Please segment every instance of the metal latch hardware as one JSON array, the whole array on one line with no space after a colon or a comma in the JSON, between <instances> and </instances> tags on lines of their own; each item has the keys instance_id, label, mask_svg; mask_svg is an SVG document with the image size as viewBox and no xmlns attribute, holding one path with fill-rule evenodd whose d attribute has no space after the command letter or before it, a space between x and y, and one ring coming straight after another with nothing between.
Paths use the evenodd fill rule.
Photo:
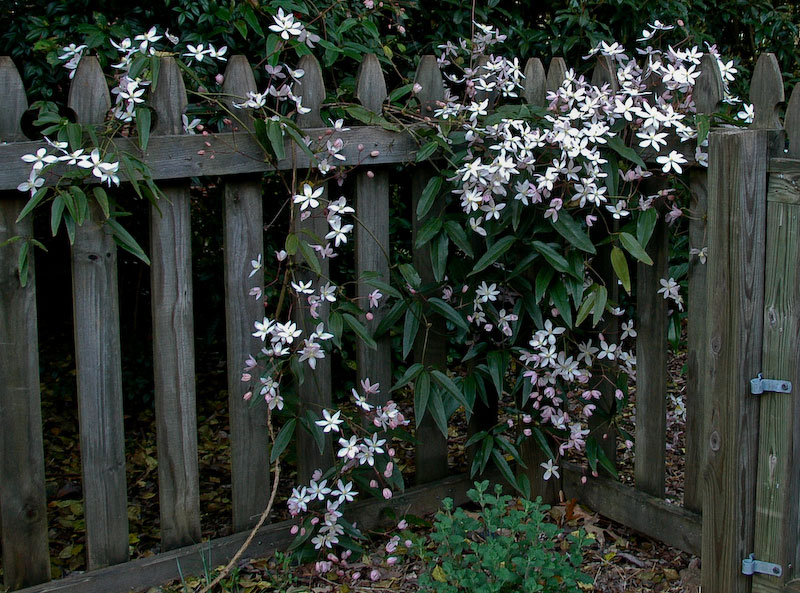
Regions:
<instances>
[{"instance_id":1,"label":"metal latch hardware","mask_svg":"<svg viewBox=\"0 0 800 593\"><path fill-rule=\"evenodd\" d=\"M747 575L752 575L756 573L779 577L782 575L782 566L777 564L764 561L755 560L755 554L750 554L748 558L743 559L742 564L742 574Z\"/></svg>"},{"instance_id":2,"label":"metal latch hardware","mask_svg":"<svg viewBox=\"0 0 800 593\"><path fill-rule=\"evenodd\" d=\"M783 380L763 379L762 374L759 373L758 377L750 380L751 386L751 393L757 395L765 392L792 393L792 382Z\"/></svg>"}]
</instances>

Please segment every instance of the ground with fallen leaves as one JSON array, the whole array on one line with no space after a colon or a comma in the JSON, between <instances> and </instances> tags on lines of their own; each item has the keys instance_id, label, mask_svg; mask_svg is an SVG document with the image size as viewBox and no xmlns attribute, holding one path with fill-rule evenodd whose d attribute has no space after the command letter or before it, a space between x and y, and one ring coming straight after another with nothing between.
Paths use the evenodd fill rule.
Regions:
<instances>
[{"instance_id":1,"label":"ground with fallen leaves","mask_svg":"<svg viewBox=\"0 0 800 593\"><path fill-rule=\"evenodd\" d=\"M47 362L42 378L42 396L52 577L57 578L85 569L83 510L73 361L69 353ZM550 519L568 532L581 528L594 536L593 542L585 551L584 572L592 577L595 592L697 592L699 583L699 559L636 533L568 500L551 508ZM313 592L417 592L417 576L422 568L414 559L402 556L398 565L387 566L380 551L385 543L383 534L373 534L365 555L320 576L311 565L291 566L285 558L247 559L223 583L225 591L290 593ZM203 370L197 384L204 390L198 394L198 442L200 458L202 526L205 539L229 534L230 498L230 468L224 368L217 362L225 356L211 352L197 367ZM149 406L137 406L145 410L125 416L131 557L146 557L159 552L159 522L157 502L157 460L153 412ZM667 463L667 499L679 504L682 500L683 448L683 423L673 412L669 416ZM465 439L462 421L453 423L451 464L456 468L465 468L463 443ZM685 363L684 356L675 356L671 362L670 393L680 396L686 388L681 368ZM619 452L621 481L632 482L633 454L622 446ZM193 577L182 583L173 583L149 590L182 593L200 586L204 579ZM413 451L399 450L399 465L413 472ZM631 433L635 416L635 396L625 421ZM278 501L273 521L286 518L285 505ZM290 490L291 472L286 473L283 500ZM423 524L432 518L421 518Z\"/></svg>"}]
</instances>

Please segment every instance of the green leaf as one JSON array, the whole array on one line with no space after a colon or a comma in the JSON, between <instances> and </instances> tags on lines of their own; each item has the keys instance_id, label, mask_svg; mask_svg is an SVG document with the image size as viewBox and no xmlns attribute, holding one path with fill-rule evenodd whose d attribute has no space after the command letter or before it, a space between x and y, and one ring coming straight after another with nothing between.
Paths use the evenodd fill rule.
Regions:
<instances>
[{"instance_id":1,"label":"green leaf","mask_svg":"<svg viewBox=\"0 0 800 593\"><path fill-rule=\"evenodd\" d=\"M307 146L303 139L303 136L293 122L284 121L286 125L283 129L287 135L289 135L294 141L295 146L298 146L309 158L310 163L315 166L319 163L312 150Z\"/></svg>"},{"instance_id":2,"label":"green leaf","mask_svg":"<svg viewBox=\"0 0 800 593\"><path fill-rule=\"evenodd\" d=\"M414 410L416 422L416 426L419 427L427 409L430 395L430 374L426 372L420 372L416 380L414 391Z\"/></svg>"},{"instance_id":3,"label":"green leaf","mask_svg":"<svg viewBox=\"0 0 800 593\"><path fill-rule=\"evenodd\" d=\"M391 387L389 391L392 392L403 387L417 378L424 369L423 365L420 363L414 363L408 367L400 379Z\"/></svg>"},{"instance_id":4,"label":"green leaf","mask_svg":"<svg viewBox=\"0 0 800 593\"><path fill-rule=\"evenodd\" d=\"M429 211L433 205L442 185L442 178L437 176L430 179L426 185L419 199L416 210L416 214L418 218L423 218Z\"/></svg>"},{"instance_id":5,"label":"green leaf","mask_svg":"<svg viewBox=\"0 0 800 593\"><path fill-rule=\"evenodd\" d=\"M448 418L445 410L441 392L437 389L432 389L429 404L430 412L442 435L447 439L448 433L448 429L447 424Z\"/></svg>"},{"instance_id":6,"label":"green leaf","mask_svg":"<svg viewBox=\"0 0 800 593\"><path fill-rule=\"evenodd\" d=\"M29 260L28 253L29 255L30 244L26 241L20 246L20 250L18 256L18 269L20 284L23 288L27 285L29 270Z\"/></svg>"},{"instance_id":7,"label":"green leaf","mask_svg":"<svg viewBox=\"0 0 800 593\"><path fill-rule=\"evenodd\" d=\"M654 207L640 213L637 221L636 234L637 239L642 246L646 247L652 235L655 226L657 222L657 213Z\"/></svg>"},{"instance_id":8,"label":"green leaf","mask_svg":"<svg viewBox=\"0 0 800 593\"><path fill-rule=\"evenodd\" d=\"M106 219L110 218L110 210L109 206L108 197L104 189L104 188L97 186L93 189L93 194L104 215Z\"/></svg>"},{"instance_id":9,"label":"green leaf","mask_svg":"<svg viewBox=\"0 0 800 593\"><path fill-rule=\"evenodd\" d=\"M458 327L466 331L469 331L469 325L462 314L461 314L449 304L437 297L432 297L427 301L434 311L435 311L444 317Z\"/></svg>"},{"instance_id":10,"label":"green leaf","mask_svg":"<svg viewBox=\"0 0 800 593\"><path fill-rule=\"evenodd\" d=\"M444 227L448 235L455 245L468 256L473 258L473 252L471 244L463 228L456 221L449 220L444 223Z\"/></svg>"},{"instance_id":11,"label":"green leaf","mask_svg":"<svg viewBox=\"0 0 800 593\"><path fill-rule=\"evenodd\" d=\"M371 111L362 106L353 105L345 107L345 112L352 117L368 125L378 125L387 130L397 132L401 131L401 127L388 121L379 114Z\"/></svg>"},{"instance_id":12,"label":"green leaf","mask_svg":"<svg viewBox=\"0 0 800 593\"><path fill-rule=\"evenodd\" d=\"M105 223L110 226L113 232L113 239L119 246L128 251L148 265L150 265L150 261L137 241L113 218L108 218ZM65 218L65 224L69 225L69 221Z\"/></svg>"},{"instance_id":13,"label":"green leaf","mask_svg":"<svg viewBox=\"0 0 800 593\"><path fill-rule=\"evenodd\" d=\"M136 125L140 148L144 153L147 149L151 128L151 116L150 109L146 107L140 107L136 109Z\"/></svg>"},{"instance_id":14,"label":"green leaf","mask_svg":"<svg viewBox=\"0 0 800 593\"><path fill-rule=\"evenodd\" d=\"M555 271L550 266L543 266L538 272L535 283L535 302L539 304L554 275Z\"/></svg>"},{"instance_id":15,"label":"green leaf","mask_svg":"<svg viewBox=\"0 0 800 593\"><path fill-rule=\"evenodd\" d=\"M488 353L487 356L487 363L492 380L498 397L502 395L503 392L504 378L509 359L508 355L503 351L495 350Z\"/></svg>"},{"instance_id":16,"label":"green leaf","mask_svg":"<svg viewBox=\"0 0 800 593\"><path fill-rule=\"evenodd\" d=\"M341 314L335 311L332 311L329 316L327 329L333 336L333 342L337 347L341 348L341 340L343 329L343 318Z\"/></svg>"},{"instance_id":17,"label":"green leaf","mask_svg":"<svg viewBox=\"0 0 800 593\"><path fill-rule=\"evenodd\" d=\"M270 463L274 463L290 443L296 426L296 419L292 418L283 427L275 439L270 455Z\"/></svg>"},{"instance_id":18,"label":"green leaf","mask_svg":"<svg viewBox=\"0 0 800 593\"><path fill-rule=\"evenodd\" d=\"M384 295L388 295L397 298L402 298L401 293L396 289L390 285L376 278L367 278L369 279L364 279L364 283L378 289L384 293Z\"/></svg>"},{"instance_id":19,"label":"green leaf","mask_svg":"<svg viewBox=\"0 0 800 593\"><path fill-rule=\"evenodd\" d=\"M596 254L596 249L589 237L583 230L580 224L573 219L567 212L561 209L557 220L551 223L555 230L573 246L585 252L592 254Z\"/></svg>"},{"instance_id":20,"label":"green leaf","mask_svg":"<svg viewBox=\"0 0 800 593\"><path fill-rule=\"evenodd\" d=\"M631 282L629 269L627 259L620 247L614 246L611 251L610 257L613 269L618 278L621 282L625 291L629 294L631 294Z\"/></svg>"},{"instance_id":21,"label":"green leaf","mask_svg":"<svg viewBox=\"0 0 800 593\"><path fill-rule=\"evenodd\" d=\"M391 309L383 318L375 329L374 336L376 339L382 336L392 328L402 315L408 305L404 300L400 300L395 303Z\"/></svg>"},{"instance_id":22,"label":"green leaf","mask_svg":"<svg viewBox=\"0 0 800 593\"><path fill-rule=\"evenodd\" d=\"M419 329L422 308L420 302L414 302L409 307L406 313L404 322L402 347L403 349L403 359L406 359L409 353L413 347L416 336Z\"/></svg>"},{"instance_id":23,"label":"green leaf","mask_svg":"<svg viewBox=\"0 0 800 593\"><path fill-rule=\"evenodd\" d=\"M435 141L429 141L421 147L418 151L416 155L415 161L420 162L424 161L430 157L435 153L439 146L439 144Z\"/></svg>"},{"instance_id":24,"label":"green leaf","mask_svg":"<svg viewBox=\"0 0 800 593\"><path fill-rule=\"evenodd\" d=\"M619 236L622 246L636 259L647 265L652 265L653 261L638 241L633 236L628 233L622 232Z\"/></svg>"},{"instance_id":25,"label":"green leaf","mask_svg":"<svg viewBox=\"0 0 800 593\"><path fill-rule=\"evenodd\" d=\"M532 245L550 264L557 271L574 275L574 272L565 258L549 245L539 241L534 241Z\"/></svg>"},{"instance_id":26,"label":"green leaf","mask_svg":"<svg viewBox=\"0 0 800 593\"><path fill-rule=\"evenodd\" d=\"M566 289L564 284L560 282L555 282L550 290L550 295L555 305L564 321L569 328L573 328L572 317L572 313L568 298L566 293Z\"/></svg>"},{"instance_id":27,"label":"green leaf","mask_svg":"<svg viewBox=\"0 0 800 593\"><path fill-rule=\"evenodd\" d=\"M575 325L578 326L586 319L593 308L597 294L596 290L591 290L585 297L578 310L575 321Z\"/></svg>"},{"instance_id":28,"label":"green leaf","mask_svg":"<svg viewBox=\"0 0 800 593\"><path fill-rule=\"evenodd\" d=\"M544 433L537 427L533 427L532 430L532 436L534 437L542 451L546 453L550 459L555 459L555 456L551 448L548 440Z\"/></svg>"},{"instance_id":29,"label":"green leaf","mask_svg":"<svg viewBox=\"0 0 800 593\"><path fill-rule=\"evenodd\" d=\"M707 114L697 114L695 117L697 133L697 145L701 145L708 136L711 126L711 116Z\"/></svg>"},{"instance_id":30,"label":"green leaf","mask_svg":"<svg viewBox=\"0 0 800 593\"><path fill-rule=\"evenodd\" d=\"M307 242L303 240L298 240L298 247L304 259L312 270L318 275L322 274L321 266L319 261L317 255Z\"/></svg>"},{"instance_id":31,"label":"green leaf","mask_svg":"<svg viewBox=\"0 0 800 593\"><path fill-rule=\"evenodd\" d=\"M443 224L441 218L433 217L424 223L417 233L414 247L418 249L423 246L435 236L441 229Z\"/></svg>"},{"instance_id":32,"label":"green leaf","mask_svg":"<svg viewBox=\"0 0 800 593\"><path fill-rule=\"evenodd\" d=\"M415 290L420 288L421 283L421 279L419 275L415 269L411 264L401 264L398 268L405 281Z\"/></svg>"},{"instance_id":33,"label":"green leaf","mask_svg":"<svg viewBox=\"0 0 800 593\"><path fill-rule=\"evenodd\" d=\"M516 241L516 237L512 236L505 236L494 243L478 261L468 275L471 276L480 272L494 263L504 254L509 250Z\"/></svg>"},{"instance_id":34,"label":"green leaf","mask_svg":"<svg viewBox=\"0 0 800 593\"><path fill-rule=\"evenodd\" d=\"M257 34L259 38L264 38L264 32L256 16L253 11L251 6L246 3L241 4L244 19L253 31Z\"/></svg>"},{"instance_id":35,"label":"green leaf","mask_svg":"<svg viewBox=\"0 0 800 593\"><path fill-rule=\"evenodd\" d=\"M463 407L468 415L472 413L472 409L461 390L456 385L446 374L438 370L433 370L431 374L435 382L441 387Z\"/></svg>"},{"instance_id":36,"label":"green leaf","mask_svg":"<svg viewBox=\"0 0 800 593\"><path fill-rule=\"evenodd\" d=\"M34 193L30 199L23 208L16 220L16 222L19 222L26 216L43 200L47 193L47 187L41 187Z\"/></svg>"},{"instance_id":37,"label":"green leaf","mask_svg":"<svg viewBox=\"0 0 800 593\"><path fill-rule=\"evenodd\" d=\"M68 123L65 128L71 151L75 151L81 148L82 144L82 128L79 124L73 123Z\"/></svg>"},{"instance_id":38,"label":"green leaf","mask_svg":"<svg viewBox=\"0 0 800 593\"><path fill-rule=\"evenodd\" d=\"M270 119L266 123L266 132L273 153L278 161L282 160L286 157L283 135L280 123Z\"/></svg>"},{"instance_id":39,"label":"green leaf","mask_svg":"<svg viewBox=\"0 0 800 593\"><path fill-rule=\"evenodd\" d=\"M297 236L293 233L289 233L286 238L284 247L286 251L289 256L293 256L296 254L299 247L299 240Z\"/></svg>"},{"instance_id":40,"label":"green leaf","mask_svg":"<svg viewBox=\"0 0 800 593\"><path fill-rule=\"evenodd\" d=\"M435 282L442 282L446 273L446 267L449 254L449 238L445 232L440 232L433 240L431 244L430 255L432 269Z\"/></svg>"},{"instance_id":41,"label":"green leaf","mask_svg":"<svg viewBox=\"0 0 800 593\"><path fill-rule=\"evenodd\" d=\"M319 450L320 454L324 453L326 439L323 430L315 421L319 419L315 412L307 409L305 412L305 421L303 423L314 438Z\"/></svg>"},{"instance_id":42,"label":"green leaf","mask_svg":"<svg viewBox=\"0 0 800 593\"><path fill-rule=\"evenodd\" d=\"M592 323L593 327L597 326L605 310L608 294L607 289L603 286L598 286L596 292L597 295L595 299L593 310L593 321Z\"/></svg>"},{"instance_id":43,"label":"green leaf","mask_svg":"<svg viewBox=\"0 0 800 593\"><path fill-rule=\"evenodd\" d=\"M343 316L344 323L348 325L353 332L357 334L359 338L363 341L366 346L373 350L377 350L377 345L376 343L364 325L352 315L345 313Z\"/></svg>"},{"instance_id":44,"label":"green leaf","mask_svg":"<svg viewBox=\"0 0 800 593\"><path fill-rule=\"evenodd\" d=\"M615 136L607 139L607 145L625 159L638 165L645 170L648 168L639 155L631 148L626 146L619 136Z\"/></svg>"},{"instance_id":45,"label":"green leaf","mask_svg":"<svg viewBox=\"0 0 800 593\"><path fill-rule=\"evenodd\" d=\"M51 232L53 236L55 236L61 223L65 205L64 200L61 194L58 194L52 203L51 210Z\"/></svg>"},{"instance_id":46,"label":"green leaf","mask_svg":"<svg viewBox=\"0 0 800 593\"><path fill-rule=\"evenodd\" d=\"M507 461L500 450L495 448L491 453L496 465L500 471L503 477L515 490L519 491L520 489L515 476Z\"/></svg>"}]
</instances>

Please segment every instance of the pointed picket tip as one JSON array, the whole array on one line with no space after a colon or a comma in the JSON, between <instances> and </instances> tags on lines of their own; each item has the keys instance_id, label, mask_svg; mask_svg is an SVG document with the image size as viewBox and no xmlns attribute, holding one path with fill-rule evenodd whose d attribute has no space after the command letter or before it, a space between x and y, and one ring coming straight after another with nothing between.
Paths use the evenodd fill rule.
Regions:
<instances>
[{"instance_id":1,"label":"pointed picket tip","mask_svg":"<svg viewBox=\"0 0 800 593\"><path fill-rule=\"evenodd\" d=\"M85 56L80 61L70 86L68 97L68 105L74 112L79 123L94 124L101 123L105 120L111 105L110 95L104 74L98 60L95 56Z\"/></svg>"},{"instance_id":2,"label":"pointed picket tip","mask_svg":"<svg viewBox=\"0 0 800 593\"><path fill-rule=\"evenodd\" d=\"M304 71L304 75L295 84L293 92L296 96L302 97L302 107L311 109L308 113L298 115L297 122L300 127L305 128L323 126L320 110L325 98L326 93L321 68L317 59L312 55L304 55L297 66Z\"/></svg>"},{"instance_id":3,"label":"pointed picket tip","mask_svg":"<svg viewBox=\"0 0 800 593\"><path fill-rule=\"evenodd\" d=\"M800 85L796 85L793 91L787 107L784 121L784 125L789 141L789 148L787 156L791 158L800 158Z\"/></svg>"},{"instance_id":4,"label":"pointed picket tip","mask_svg":"<svg viewBox=\"0 0 800 593\"><path fill-rule=\"evenodd\" d=\"M718 111L720 104L724 97L724 87L722 78L717 60L712 54L706 53L701 60L700 69L701 72L696 81L693 92L693 96L697 113L710 115Z\"/></svg>"},{"instance_id":5,"label":"pointed picket tip","mask_svg":"<svg viewBox=\"0 0 800 593\"><path fill-rule=\"evenodd\" d=\"M566 76L567 68L564 58L560 57L554 57L551 61L546 81L546 91L553 91L560 88Z\"/></svg>"},{"instance_id":6,"label":"pointed picket tip","mask_svg":"<svg viewBox=\"0 0 800 593\"><path fill-rule=\"evenodd\" d=\"M611 56L598 54L595 66L593 70L591 82L593 86L601 87L605 84L610 85L612 91L616 93L619 88L615 61Z\"/></svg>"},{"instance_id":7,"label":"pointed picket tip","mask_svg":"<svg viewBox=\"0 0 800 593\"><path fill-rule=\"evenodd\" d=\"M21 128L21 119L28 106L24 85L17 69L10 57L0 55L0 85L4 98L0 115L0 142L9 142L26 140Z\"/></svg>"},{"instance_id":8,"label":"pointed picket tip","mask_svg":"<svg viewBox=\"0 0 800 593\"><path fill-rule=\"evenodd\" d=\"M758 129L778 129L782 128L777 109L778 105L785 101L784 89L782 75L777 59L773 53L765 53L760 55L753 73L750 89L750 101L753 105L755 114L751 128Z\"/></svg>"},{"instance_id":9,"label":"pointed picket tip","mask_svg":"<svg viewBox=\"0 0 800 593\"><path fill-rule=\"evenodd\" d=\"M222 90L224 95L223 102L233 115L241 121L248 129L252 129L252 110L236 108L232 104L245 102L248 92L256 92L257 88L253 71L246 57L242 55L235 55L230 58L224 73L224 80Z\"/></svg>"},{"instance_id":10,"label":"pointed picket tip","mask_svg":"<svg viewBox=\"0 0 800 593\"><path fill-rule=\"evenodd\" d=\"M523 97L528 104L541 107L544 107L546 103L546 89L547 85L546 78L546 74L542 62L539 58L531 58L527 60L524 71L525 80L524 84Z\"/></svg>"},{"instance_id":11,"label":"pointed picket tip","mask_svg":"<svg viewBox=\"0 0 800 593\"><path fill-rule=\"evenodd\" d=\"M175 59L171 57L161 58L158 80L152 93L151 104L157 115L157 119L152 134L157 135L176 135L184 133L182 117L188 104L187 94L180 69Z\"/></svg>"},{"instance_id":12,"label":"pointed picket tip","mask_svg":"<svg viewBox=\"0 0 800 593\"><path fill-rule=\"evenodd\" d=\"M444 88L442 75L436 57L432 55L425 55L421 59L416 71L414 82L420 85L421 89L416 96L420 103L420 107L422 115L427 116L433 116L433 110L437 107L436 102L444 99Z\"/></svg>"},{"instance_id":13,"label":"pointed picket tip","mask_svg":"<svg viewBox=\"0 0 800 593\"><path fill-rule=\"evenodd\" d=\"M356 77L356 89L355 96L362 106L375 113L380 114L382 111L382 106L388 95L385 79L378 58L373 54L366 54L363 59L359 67Z\"/></svg>"}]
</instances>

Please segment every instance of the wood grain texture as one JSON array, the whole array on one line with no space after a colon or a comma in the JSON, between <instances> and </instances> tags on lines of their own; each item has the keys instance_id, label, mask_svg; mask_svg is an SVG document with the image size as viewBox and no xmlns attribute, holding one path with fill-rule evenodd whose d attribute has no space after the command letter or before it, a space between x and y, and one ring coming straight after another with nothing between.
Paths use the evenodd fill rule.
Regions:
<instances>
[{"instance_id":1,"label":"wood grain texture","mask_svg":"<svg viewBox=\"0 0 800 593\"><path fill-rule=\"evenodd\" d=\"M370 157L366 157L365 165L356 172L356 204L355 251L356 273L359 279L365 272L376 273L382 282L391 283L390 274L389 196L390 192L388 171L383 167L371 167ZM388 400L392 377L391 337L387 334L376 340L377 350L372 350L357 338L356 352L359 381L369 378L373 384L377 382L381 387L381 393L370 397L371 402L380 405ZM356 78L357 98L362 105L371 111L380 114L382 105L387 96L386 85L378 60L374 55L369 54L364 57ZM360 279L357 286L358 305L365 311L371 311L374 319L363 321L372 334L386 314L388 295L384 295L378 308L370 309L368 296L375 288Z\"/></svg>"},{"instance_id":2,"label":"wood grain texture","mask_svg":"<svg viewBox=\"0 0 800 593\"><path fill-rule=\"evenodd\" d=\"M107 593L111 591L143 590L161 585L167 581L195 575L201 576L206 566L218 566L227 562L243 544L248 534L240 533L132 561L122 565L81 574L76 574L52 583L24 589L18 593ZM387 501L380 499L369 499L349 505L345 516L351 521L356 521L362 531L395 524L387 517L401 517L407 514L422 516L435 512L444 497L451 497L456 505L461 505L468 500L466 492L473 487L473 482L466 473L416 487L411 488ZM287 520L261 528L245 554L244 559L270 556L276 551L285 551L295 537L289 533L296 520Z\"/></svg>"},{"instance_id":3,"label":"wood grain texture","mask_svg":"<svg viewBox=\"0 0 800 593\"><path fill-rule=\"evenodd\" d=\"M73 305L84 502L87 536L87 565L90 570L126 561L128 557L128 535L121 364L116 248L109 228L103 225L104 216L98 204L90 204L88 218L76 231L72 254ZM78 67L69 94L69 104L81 124L102 124L111 104L109 92L98 61L88 56Z\"/></svg>"},{"instance_id":4,"label":"wood grain texture","mask_svg":"<svg viewBox=\"0 0 800 593\"><path fill-rule=\"evenodd\" d=\"M785 99L783 81L780 66L774 54L770 53L762 53L759 57L753 72L750 88L750 101L754 107L754 118L750 128L755 129L781 129L782 125L778 113L778 107Z\"/></svg>"},{"instance_id":5,"label":"wood grain texture","mask_svg":"<svg viewBox=\"0 0 800 593\"><path fill-rule=\"evenodd\" d=\"M441 478L448 474L448 460L447 439L436 425L431 414L426 413L416 431L416 482L420 484ZM427 368L434 368L444 371L446 367L448 346L445 321L439 316L431 316L428 320L428 327L423 319L414 345L414 361L422 363ZM415 78L423 87L418 95L423 115L427 108L443 98L444 94L441 74L434 56L424 56L418 67ZM412 174L411 182L412 200L412 245L415 244L418 231L428 218L438 212L436 203L424 218L416 217L417 204L428 181L437 173L430 165L422 164ZM413 248L412 259L414 267L420 275L423 285L433 283L434 279L430 256L430 244L420 248Z\"/></svg>"},{"instance_id":6,"label":"wood grain texture","mask_svg":"<svg viewBox=\"0 0 800 593\"><path fill-rule=\"evenodd\" d=\"M668 303L658 291L660 279L668 277L669 233L666 222L662 215L657 222L647 247L647 251L653 261L653 266L637 263L636 280L636 410L634 472L636 488L656 497L663 498L665 494L666 460L666 419L668 342L667 337L668 315Z\"/></svg>"},{"instance_id":7,"label":"wood grain texture","mask_svg":"<svg viewBox=\"0 0 800 593\"><path fill-rule=\"evenodd\" d=\"M696 105L697 113L711 115L718 111L719 106L724 96L724 87L720 71L715 57L709 53L706 53L701 60L700 69L701 73L696 82L693 92L693 96Z\"/></svg>"},{"instance_id":8,"label":"wood grain texture","mask_svg":"<svg viewBox=\"0 0 800 593\"><path fill-rule=\"evenodd\" d=\"M584 485L581 481L585 475L581 466L568 462L562 464L565 497L569 499L573 498L595 510L601 515L625 525L648 536L695 555L700 555L702 523L700 515L688 511L679 506L667 503L661 499L647 494L606 477L594 478L589 477Z\"/></svg>"},{"instance_id":9,"label":"wood grain texture","mask_svg":"<svg viewBox=\"0 0 800 593\"><path fill-rule=\"evenodd\" d=\"M317 361L315 370L311 370L306 363L302 364L304 379L298 388L302 415L308 409L318 418L322 418L322 409L332 407L332 387L330 354L323 359ZM294 93L303 97L303 105L312 109L309 113L298 116L298 124L302 127L321 126L320 107L326 94L319 62L310 54L301 59L298 67L304 69L305 74L296 86ZM297 441L298 479L300 483L307 483L316 469L328 469L333 463L333 442L329 432L326 436L324 451L320 451L312 435L304 430L297 430L296 435ZM326 244L324 237L328 230L328 225L321 207L330 200L329 188L326 182L325 188L320 199L321 206L306 220L301 220L299 207L294 207L293 218L294 232L299 234L299 239L309 241L311 236L316 238L310 242ZM305 295L298 295L294 307L294 320L303 331L303 335L309 335L320 322L327 324L329 309L327 302L319 308L319 319L313 319L309 313L309 307ZM299 252L294 259L296 266L294 274L295 281L312 282L316 290L327 281L329 274L329 259L319 259L322 274L318 277L307 265Z\"/></svg>"},{"instance_id":10,"label":"wood grain texture","mask_svg":"<svg viewBox=\"0 0 800 593\"><path fill-rule=\"evenodd\" d=\"M619 89L619 85L616 68L616 60L610 56L598 54L595 66L593 69L591 81L592 85L600 87L607 84L614 93Z\"/></svg>"},{"instance_id":11,"label":"wood grain texture","mask_svg":"<svg viewBox=\"0 0 800 593\"><path fill-rule=\"evenodd\" d=\"M531 58L527 60L524 71L525 80L524 81L523 99L527 104L542 107L546 107L546 100L547 80L544 68L542 62L539 58Z\"/></svg>"},{"instance_id":12,"label":"wood grain texture","mask_svg":"<svg viewBox=\"0 0 800 593\"><path fill-rule=\"evenodd\" d=\"M0 247L0 369L0 417L3 427L0 433L0 515L3 575L3 584L11 590L48 581L50 576L39 375L35 264L33 246L29 246L29 268L27 284L22 288L17 268L22 241ZM27 106L23 83L10 58L0 56L0 89L5 89L3 108L0 112L0 141L12 141L24 138L20 126L20 119ZM17 223L16 219L29 196L16 191L0 202L0 244L16 236L29 237L33 235L33 215Z\"/></svg>"},{"instance_id":13,"label":"wood grain texture","mask_svg":"<svg viewBox=\"0 0 800 593\"><path fill-rule=\"evenodd\" d=\"M800 158L800 90L795 86L786 109L784 120L784 125L789 143L788 153L785 155L791 158Z\"/></svg>"},{"instance_id":14,"label":"wood grain texture","mask_svg":"<svg viewBox=\"0 0 800 593\"><path fill-rule=\"evenodd\" d=\"M198 542L200 537L199 483L197 438L191 245L189 188L184 184L164 184L160 185L166 197L150 208L151 303L153 323L154 388L156 409L160 521L162 549L168 550ZM152 105L157 115L156 134L180 134L183 128L181 116L187 104L186 92L179 67L173 58L163 58L158 83L152 95Z\"/></svg>"},{"instance_id":15,"label":"wood grain texture","mask_svg":"<svg viewBox=\"0 0 800 593\"><path fill-rule=\"evenodd\" d=\"M800 460L795 456L800 438L800 404L797 392L800 387L800 348L796 345L800 331L800 220L800 205L770 201L767 206L766 265L762 370L764 378L790 381L794 385L792 394L766 392L759 396L760 412L755 513L755 541L753 550L757 559L780 564L784 570L782 577L753 575L753 593L782 592L784 584L800 576L798 568L798 506L800 502Z\"/></svg>"},{"instance_id":16,"label":"wood grain texture","mask_svg":"<svg viewBox=\"0 0 800 593\"><path fill-rule=\"evenodd\" d=\"M768 132L759 130L720 130L711 133L710 147L708 230L709 228L708 299L715 304L708 312L708 352L705 386L714 395L705 408L706 452L703 505L702 590L741 593L749 592L750 580L741 574L741 561L752 551L754 531L756 453L758 433L758 398L749 394L749 380L760 372L763 327L766 176L768 152Z\"/></svg>"},{"instance_id":17,"label":"wood grain texture","mask_svg":"<svg viewBox=\"0 0 800 593\"><path fill-rule=\"evenodd\" d=\"M248 356L256 354L262 346L261 340L252 336L253 323L264 316L264 306L261 298L255 299L249 295L251 287L264 287L264 267L254 273L250 261L262 256L262 261L272 260L264 254L263 239L262 175L255 175L225 177L223 189L223 234L228 402L230 421L232 506L234 532L242 531L253 526L268 503L270 485L269 442L266 427L266 404L263 398L257 396L249 403L242 398L250 385L241 381L241 371ZM242 97L257 87L252 70L245 56L232 56L226 69L223 91L226 95ZM252 128L251 110L240 110L237 114L241 126Z\"/></svg>"},{"instance_id":18,"label":"wood grain texture","mask_svg":"<svg viewBox=\"0 0 800 593\"><path fill-rule=\"evenodd\" d=\"M561 57L554 57L551 61L549 67L546 82L546 91L552 91L560 87L565 78L567 69L565 60Z\"/></svg>"}]
</instances>

